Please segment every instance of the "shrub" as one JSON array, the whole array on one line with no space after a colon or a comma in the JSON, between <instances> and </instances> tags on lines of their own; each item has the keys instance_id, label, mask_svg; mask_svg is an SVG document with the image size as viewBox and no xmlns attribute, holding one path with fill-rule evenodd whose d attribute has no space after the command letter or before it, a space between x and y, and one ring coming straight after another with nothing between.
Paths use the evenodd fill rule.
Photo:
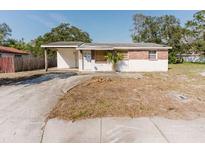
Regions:
<instances>
[{"instance_id":1,"label":"shrub","mask_svg":"<svg viewBox=\"0 0 205 154\"><path fill-rule=\"evenodd\" d=\"M183 63L184 62L183 58L179 57L176 56L176 53L173 52L169 54L168 60L169 64L174 64Z\"/></svg>"},{"instance_id":2,"label":"shrub","mask_svg":"<svg viewBox=\"0 0 205 154\"><path fill-rule=\"evenodd\" d=\"M115 51L113 52L108 52L106 56L105 57L108 61L112 63L112 67L113 71L116 71L116 66L117 62L118 62L123 59L123 55L120 53Z\"/></svg>"}]
</instances>

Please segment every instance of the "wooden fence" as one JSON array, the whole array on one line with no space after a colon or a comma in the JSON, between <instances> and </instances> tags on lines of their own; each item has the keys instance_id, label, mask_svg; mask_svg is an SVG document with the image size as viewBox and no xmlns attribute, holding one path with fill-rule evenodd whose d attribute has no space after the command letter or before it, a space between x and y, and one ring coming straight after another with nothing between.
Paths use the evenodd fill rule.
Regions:
<instances>
[{"instance_id":1,"label":"wooden fence","mask_svg":"<svg viewBox=\"0 0 205 154\"><path fill-rule=\"evenodd\" d=\"M1 57L0 60L0 72L8 73L9 72L14 72L27 71L40 69L44 69L45 65L44 58L34 57L22 57L24 58L18 57L15 58L11 57ZM48 58L48 67L56 67L57 65L57 63L56 58Z\"/></svg>"},{"instance_id":2,"label":"wooden fence","mask_svg":"<svg viewBox=\"0 0 205 154\"><path fill-rule=\"evenodd\" d=\"M1 72L4 73L15 72L15 69L13 63L14 65L14 59L11 57L1 57L0 60L0 74Z\"/></svg>"}]
</instances>

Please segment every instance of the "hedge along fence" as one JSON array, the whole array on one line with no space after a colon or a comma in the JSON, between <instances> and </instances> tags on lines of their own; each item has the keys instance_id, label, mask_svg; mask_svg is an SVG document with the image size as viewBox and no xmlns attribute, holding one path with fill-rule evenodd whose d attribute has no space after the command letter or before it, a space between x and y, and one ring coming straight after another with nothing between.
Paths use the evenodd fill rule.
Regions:
<instances>
[{"instance_id":1,"label":"hedge along fence","mask_svg":"<svg viewBox=\"0 0 205 154\"><path fill-rule=\"evenodd\" d=\"M31 70L44 69L45 67L45 63L44 58L34 57L14 57L16 58L10 57L1 57L0 60L0 72L8 73L11 72L29 71ZM55 67L57 66L57 62L56 58L48 58L48 67Z\"/></svg>"},{"instance_id":2,"label":"hedge along fence","mask_svg":"<svg viewBox=\"0 0 205 154\"><path fill-rule=\"evenodd\" d=\"M20 58L14 58L14 64L15 72L23 71L27 71L41 69L45 68L45 62L44 58L34 57L27 57L23 58L19 57ZM57 62L56 58L48 58L48 67L55 67L57 66Z\"/></svg>"}]
</instances>

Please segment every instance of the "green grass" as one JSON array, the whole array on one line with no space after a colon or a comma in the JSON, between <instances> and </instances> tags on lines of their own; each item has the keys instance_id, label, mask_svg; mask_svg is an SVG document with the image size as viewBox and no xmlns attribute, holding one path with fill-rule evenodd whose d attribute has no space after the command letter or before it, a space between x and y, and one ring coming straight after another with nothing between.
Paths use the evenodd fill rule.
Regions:
<instances>
[{"instance_id":1,"label":"green grass","mask_svg":"<svg viewBox=\"0 0 205 154\"><path fill-rule=\"evenodd\" d=\"M205 71L205 64L193 63L185 63L181 64L169 64L169 71L173 71L182 73L193 72L198 72Z\"/></svg>"},{"instance_id":2,"label":"green grass","mask_svg":"<svg viewBox=\"0 0 205 154\"><path fill-rule=\"evenodd\" d=\"M169 64L169 68L168 73L173 77L177 75L185 76L190 79L203 79L203 78L200 74L200 73L205 72L205 64L193 63L184 63L182 64Z\"/></svg>"}]
</instances>

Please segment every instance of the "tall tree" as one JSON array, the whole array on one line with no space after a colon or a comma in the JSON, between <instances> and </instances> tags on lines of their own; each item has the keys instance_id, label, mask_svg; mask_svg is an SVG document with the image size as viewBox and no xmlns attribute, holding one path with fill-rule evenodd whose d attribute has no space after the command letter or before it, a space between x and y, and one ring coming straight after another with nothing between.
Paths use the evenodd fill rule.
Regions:
<instances>
[{"instance_id":1,"label":"tall tree","mask_svg":"<svg viewBox=\"0 0 205 154\"><path fill-rule=\"evenodd\" d=\"M190 49L194 51L203 52L205 55L205 10L201 10L203 11L199 11L193 15L193 20L188 21L186 24L187 32L188 30L187 37L188 35L190 39L191 38L192 42L191 40L190 47L191 45Z\"/></svg>"},{"instance_id":2,"label":"tall tree","mask_svg":"<svg viewBox=\"0 0 205 154\"><path fill-rule=\"evenodd\" d=\"M134 27L132 35L132 38L134 42L145 42L160 43L168 45L173 47L173 48L170 55L174 56L178 53L182 53L184 52L183 43L183 34L184 30L180 25L180 21L176 17L171 15L159 16L160 17L152 16L147 16L140 14L136 14L133 18L134 23Z\"/></svg>"},{"instance_id":3,"label":"tall tree","mask_svg":"<svg viewBox=\"0 0 205 154\"><path fill-rule=\"evenodd\" d=\"M161 41L162 43L167 45L172 46L174 52L180 53L183 52L182 46L183 44L183 29L180 25L180 21L174 16L170 15L167 15L159 17L160 20L158 21L161 23L159 29L160 33L159 31L161 37Z\"/></svg>"},{"instance_id":4,"label":"tall tree","mask_svg":"<svg viewBox=\"0 0 205 154\"><path fill-rule=\"evenodd\" d=\"M155 17L147 16L140 14L135 14L133 17L133 21L134 27L133 31L132 38L134 42L152 42L161 43L160 35L159 32L158 27L159 29L159 18Z\"/></svg>"},{"instance_id":5,"label":"tall tree","mask_svg":"<svg viewBox=\"0 0 205 154\"><path fill-rule=\"evenodd\" d=\"M182 28L180 25L179 19L175 18L175 16L167 15L159 17L145 16L141 14L137 14L133 16L134 26L132 37L132 38L134 42L144 42L163 43L169 45L173 45L180 42L181 39L183 35L182 34Z\"/></svg>"},{"instance_id":6,"label":"tall tree","mask_svg":"<svg viewBox=\"0 0 205 154\"><path fill-rule=\"evenodd\" d=\"M11 32L12 32L11 28L5 23L1 23L3 24L0 24L0 44L2 44L7 40L10 35L11 37Z\"/></svg>"},{"instance_id":7,"label":"tall tree","mask_svg":"<svg viewBox=\"0 0 205 154\"><path fill-rule=\"evenodd\" d=\"M22 50L29 50L29 44L24 41L24 39L19 40L10 38L11 39L7 39L7 41L3 44L6 46L11 47Z\"/></svg>"},{"instance_id":8,"label":"tall tree","mask_svg":"<svg viewBox=\"0 0 205 154\"><path fill-rule=\"evenodd\" d=\"M205 41L205 10L201 10L203 11L199 11L193 15L193 20L191 20L186 23L187 29L191 30L193 35L194 36L199 39L201 39Z\"/></svg>"},{"instance_id":9,"label":"tall tree","mask_svg":"<svg viewBox=\"0 0 205 154\"><path fill-rule=\"evenodd\" d=\"M52 28L50 32L46 33L42 36L40 36L34 40L32 44L33 44L33 48L32 50L34 55L38 56L42 56L43 55L43 51L41 47L40 46L45 43L60 41L78 41L87 42L91 42L92 40L87 32L85 32L78 28L74 26L72 26L68 23L61 23L59 26ZM50 52L50 56L54 55L53 52Z\"/></svg>"}]
</instances>

